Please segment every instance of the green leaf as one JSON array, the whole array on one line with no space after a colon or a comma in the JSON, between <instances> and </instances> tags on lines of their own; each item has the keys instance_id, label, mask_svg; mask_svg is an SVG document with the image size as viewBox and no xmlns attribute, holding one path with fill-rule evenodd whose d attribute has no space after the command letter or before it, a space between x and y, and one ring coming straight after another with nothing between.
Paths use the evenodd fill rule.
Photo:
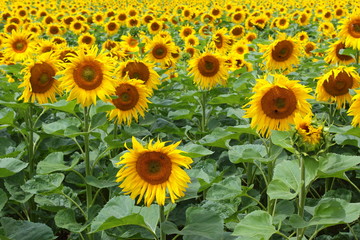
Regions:
<instances>
[{"instance_id":1,"label":"green leaf","mask_svg":"<svg viewBox=\"0 0 360 240\"><path fill-rule=\"evenodd\" d=\"M33 194L23 191L21 187L24 183L24 181L25 177L23 172L18 173L18 174L5 178L5 182L4 185L9 194L11 195L9 199L21 203L26 203L33 195Z\"/></svg>"},{"instance_id":2,"label":"green leaf","mask_svg":"<svg viewBox=\"0 0 360 240\"><path fill-rule=\"evenodd\" d=\"M20 73L24 66L20 64L13 64L11 65L0 65L0 69L1 69L7 72L7 73L11 73L16 74Z\"/></svg>"},{"instance_id":3,"label":"green leaf","mask_svg":"<svg viewBox=\"0 0 360 240\"><path fill-rule=\"evenodd\" d=\"M244 134L249 134L253 135L258 136L258 134L255 129L251 128L250 125L239 125L235 126L231 126L226 129L226 131L230 131L235 133Z\"/></svg>"},{"instance_id":4,"label":"green leaf","mask_svg":"<svg viewBox=\"0 0 360 240\"><path fill-rule=\"evenodd\" d=\"M345 48L347 49L341 49L339 50L339 54L342 55L350 56L355 59L356 59L356 57L357 51L355 49L349 48Z\"/></svg>"},{"instance_id":5,"label":"green leaf","mask_svg":"<svg viewBox=\"0 0 360 240\"><path fill-rule=\"evenodd\" d=\"M273 130L270 137L272 142L276 145L281 147L293 153L295 152L295 150L292 143L291 136L292 138L292 133L289 131L275 131Z\"/></svg>"},{"instance_id":6,"label":"green leaf","mask_svg":"<svg viewBox=\"0 0 360 240\"><path fill-rule=\"evenodd\" d=\"M114 179L112 180L107 180L97 179L96 177L92 176L87 176L85 179L86 183L97 188L101 189L103 188L107 188L119 185Z\"/></svg>"},{"instance_id":7,"label":"green leaf","mask_svg":"<svg viewBox=\"0 0 360 240\"><path fill-rule=\"evenodd\" d=\"M29 103L14 102L10 102L2 101L0 99L0 105L3 105L10 108L17 109L27 109L29 107Z\"/></svg>"},{"instance_id":8,"label":"green leaf","mask_svg":"<svg viewBox=\"0 0 360 240\"><path fill-rule=\"evenodd\" d=\"M229 156L229 160L233 163L248 162L252 162L255 160L262 161L267 160L263 158L267 155L266 149L264 145L254 144L245 144L241 145L237 145L230 147L230 148L228 152Z\"/></svg>"},{"instance_id":9,"label":"green leaf","mask_svg":"<svg viewBox=\"0 0 360 240\"><path fill-rule=\"evenodd\" d=\"M49 123L48 124L44 123L43 123L42 127L45 133L53 135L61 136L65 136L73 134L76 132L80 132L78 128L79 125L80 127L80 122L78 119L74 118L65 118L67 119L62 119L55 122Z\"/></svg>"},{"instance_id":10,"label":"green leaf","mask_svg":"<svg viewBox=\"0 0 360 240\"><path fill-rule=\"evenodd\" d=\"M186 222L185 227L181 230L181 234L187 236L195 236L191 239L198 239L198 237L204 237L208 239L212 239L217 240L222 238L223 232L223 220L217 214L213 212L200 207L189 207L186 211Z\"/></svg>"},{"instance_id":11,"label":"green leaf","mask_svg":"<svg viewBox=\"0 0 360 240\"><path fill-rule=\"evenodd\" d=\"M83 226L76 221L75 216L74 210L70 209L63 209L56 213L54 220L57 227L66 229L72 232L80 233L88 226Z\"/></svg>"},{"instance_id":12,"label":"green leaf","mask_svg":"<svg viewBox=\"0 0 360 240\"><path fill-rule=\"evenodd\" d=\"M0 158L0 177L6 177L11 176L21 171L25 168L27 167L28 163L25 163L17 159L13 158Z\"/></svg>"},{"instance_id":13,"label":"green leaf","mask_svg":"<svg viewBox=\"0 0 360 240\"><path fill-rule=\"evenodd\" d=\"M173 111L169 111L168 116L170 118L176 120L188 119L192 119L193 114L190 110L186 109L178 109L180 110Z\"/></svg>"},{"instance_id":14,"label":"green leaf","mask_svg":"<svg viewBox=\"0 0 360 240\"><path fill-rule=\"evenodd\" d=\"M352 156L342 155L334 153L329 153L324 156L319 157L319 167L318 176L322 178L333 177L342 177L343 173L344 173L349 170L350 170L360 163L360 156Z\"/></svg>"},{"instance_id":15,"label":"green leaf","mask_svg":"<svg viewBox=\"0 0 360 240\"><path fill-rule=\"evenodd\" d=\"M64 179L64 174L60 173L52 173L54 174L44 175L37 175L35 176L31 179L26 182L21 188L25 191L33 194L50 192L60 187L62 182Z\"/></svg>"},{"instance_id":16,"label":"green leaf","mask_svg":"<svg viewBox=\"0 0 360 240\"><path fill-rule=\"evenodd\" d=\"M346 214L345 210L340 202L334 199L322 199L319 203L315 208L314 216L313 217L310 221L310 225L330 225L339 223L345 218Z\"/></svg>"},{"instance_id":17,"label":"green leaf","mask_svg":"<svg viewBox=\"0 0 360 240\"><path fill-rule=\"evenodd\" d=\"M223 94L216 97L212 99L207 103L211 104L216 105L222 104L235 105L242 105L243 103L243 99L239 97L239 94L237 93L233 93L231 94Z\"/></svg>"},{"instance_id":18,"label":"green leaf","mask_svg":"<svg viewBox=\"0 0 360 240\"><path fill-rule=\"evenodd\" d=\"M183 153L181 154L192 158L201 157L213 154L213 151L212 151L201 145L195 144L190 142L190 143L187 144L179 148L183 151L187 153Z\"/></svg>"},{"instance_id":19,"label":"green leaf","mask_svg":"<svg viewBox=\"0 0 360 240\"><path fill-rule=\"evenodd\" d=\"M223 148L228 148L228 143L230 140L231 139L238 139L238 138L240 134L227 131L223 128L217 127L219 128L216 128L208 135L199 140L199 143L206 146L213 146Z\"/></svg>"},{"instance_id":20,"label":"green leaf","mask_svg":"<svg viewBox=\"0 0 360 240\"><path fill-rule=\"evenodd\" d=\"M4 109L0 109L0 125L3 124L5 124L12 125L15 117L15 111L13 109L7 108L2 108Z\"/></svg>"},{"instance_id":21,"label":"green leaf","mask_svg":"<svg viewBox=\"0 0 360 240\"><path fill-rule=\"evenodd\" d=\"M75 158L71 164L71 166L69 166L65 165L64 158L64 153L62 152L54 152L49 154L46 158L38 163L37 168L37 173L40 174L47 174L58 171L68 171L74 168L78 162L80 158Z\"/></svg>"},{"instance_id":22,"label":"green leaf","mask_svg":"<svg viewBox=\"0 0 360 240\"><path fill-rule=\"evenodd\" d=\"M219 201L217 200L231 199L239 196L243 194L243 192L241 184L241 178L237 176L229 176L222 181L218 183L214 183L211 188L207 191L206 199L209 200L214 200Z\"/></svg>"},{"instance_id":23,"label":"green leaf","mask_svg":"<svg viewBox=\"0 0 360 240\"><path fill-rule=\"evenodd\" d=\"M109 102L99 101L101 100L97 101L96 107L95 105L93 108L94 110L95 108L95 112L98 113L110 111L116 108L115 107L111 102Z\"/></svg>"},{"instance_id":24,"label":"green leaf","mask_svg":"<svg viewBox=\"0 0 360 240\"><path fill-rule=\"evenodd\" d=\"M159 218L158 214L152 209L148 212L135 205L133 200L126 196L117 196L108 201L108 203L103 207L99 213L92 222L91 227L91 231L94 232L100 231L120 226L127 225L137 225L143 227L147 229L153 229L155 220L157 222ZM158 209L158 206L153 205L149 208L154 208Z\"/></svg>"},{"instance_id":25,"label":"green leaf","mask_svg":"<svg viewBox=\"0 0 360 240\"><path fill-rule=\"evenodd\" d=\"M275 227L272 224L272 217L267 212L260 210L256 210L245 216L246 217L242 220L240 222L235 228L233 235L240 236L249 237L266 240L270 238L276 231Z\"/></svg>"},{"instance_id":26,"label":"green leaf","mask_svg":"<svg viewBox=\"0 0 360 240\"><path fill-rule=\"evenodd\" d=\"M288 217L288 216L292 215L295 211L294 203L292 201L284 200L280 200L276 205L275 213L273 221L276 224L282 221Z\"/></svg>"},{"instance_id":27,"label":"green leaf","mask_svg":"<svg viewBox=\"0 0 360 240\"><path fill-rule=\"evenodd\" d=\"M290 200L297 196L300 190L301 186L300 181L301 181L300 176L300 168L299 164L297 160L289 161L286 160L276 165L273 178L268 187L267 192L271 199L285 199ZM304 159L305 163L305 182L306 186L313 180L315 179L316 175L316 164L318 164L311 159Z\"/></svg>"},{"instance_id":28,"label":"green leaf","mask_svg":"<svg viewBox=\"0 0 360 240\"><path fill-rule=\"evenodd\" d=\"M51 228L46 225L42 223L37 223L26 221L15 220L11 218L6 217L2 217L4 218L1 218L0 222L4 230L5 236L13 240L48 240L53 239L55 238L51 229Z\"/></svg>"},{"instance_id":29,"label":"green leaf","mask_svg":"<svg viewBox=\"0 0 360 240\"><path fill-rule=\"evenodd\" d=\"M7 195L0 187L0 211L1 211L3 207L4 207L8 200Z\"/></svg>"},{"instance_id":30,"label":"green leaf","mask_svg":"<svg viewBox=\"0 0 360 240\"><path fill-rule=\"evenodd\" d=\"M75 100L71 101L68 101L63 99L54 103L50 103L42 104L43 107L57 110L69 113L74 114L76 113L74 109L75 109L76 103L76 101Z\"/></svg>"}]
</instances>

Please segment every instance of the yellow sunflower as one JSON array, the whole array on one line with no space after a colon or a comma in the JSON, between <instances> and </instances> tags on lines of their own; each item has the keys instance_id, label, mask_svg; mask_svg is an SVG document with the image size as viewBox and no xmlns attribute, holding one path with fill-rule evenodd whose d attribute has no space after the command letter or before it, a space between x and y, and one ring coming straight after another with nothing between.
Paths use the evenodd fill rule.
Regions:
<instances>
[{"instance_id":1,"label":"yellow sunflower","mask_svg":"<svg viewBox=\"0 0 360 240\"><path fill-rule=\"evenodd\" d=\"M244 117L248 118L252 118L251 123L251 127L256 129L263 137L269 137L271 133L271 130L276 130L285 131L290 128L289 124L294 124L294 120L297 115L305 116L311 112L311 105L305 100L313 98L309 93L312 90L300 84L299 81L289 80L286 76L278 74L268 76L273 78L273 82L269 82L266 78L262 79L258 79L256 84L253 89L254 94L251 98L250 102L243 107L251 106L245 109L246 113Z\"/></svg>"},{"instance_id":2,"label":"yellow sunflower","mask_svg":"<svg viewBox=\"0 0 360 240\"><path fill-rule=\"evenodd\" d=\"M341 22L342 24L339 35L341 39L345 44L347 46L351 47L355 49L360 50L360 16L359 12L354 12L350 17L345 19Z\"/></svg>"},{"instance_id":3,"label":"yellow sunflower","mask_svg":"<svg viewBox=\"0 0 360 240\"><path fill-rule=\"evenodd\" d=\"M310 57L314 54L311 52L317 48L317 45L314 43L310 41L308 42L304 45L304 51L306 56Z\"/></svg>"},{"instance_id":4,"label":"yellow sunflower","mask_svg":"<svg viewBox=\"0 0 360 240\"><path fill-rule=\"evenodd\" d=\"M301 137L301 141L305 144L309 144L308 148L310 147L311 149L311 145L318 145L320 142L322 135L322 133L323 127L315 127L311 124L312 120L312 118L310 114L303 117L296 117L295 120L295 127L297 132L300 136Z\"/></svg>"},{"instance_id":5,"label":"yellow sunflower","mask_svg":"<svg viewBox=\"0 0 360 240\"><path fill-rule=\"evenodd\" d=\"M163 25L161 21L154 20L147 24L147 27L150 34L155 35L161 31L163 27Z\"/></svg>"},{"instance_id":6,"label":"yellow sunflower","mask_svg":"<svg viewBox=\"0 0 360 240\"><path fill-rule=\"evenodd\" d=\"M290 71L292 69L292 65L296 65L300 62L298 58L301 53L300 45L296 41L296 40L290 37L287 37L285 33L280 33L277 39L266 48L264 54L262 58L264 58L266 62L266 69L271 70L278 70L276 69L286 70L286 69Z\"/></svg>"},{"instance_id":7,"label":"yellow sunflower","mask_svg":"<svg viewBox=\"0 0 360 240\"><path fill-rule=\"evenodd\" d=\"M119 31L120 25L115 21L111 21L109 22L105 24L104 23L104 28L106 32L109 36L111 36L115 34Z\"/></svg>"},{"instance_id":8,"label":"yellow sunflower","mask_svg":"<svg viewBox=\"0 0 360 240\"><path fill-rule=\"evenodd\" d=\"M24 102L35 102L35 99L38 103L42 104L56 101L56 95L61 93L59 86L59 81L54 78L58 70L57 64L57 60L50 52L38 56L36 60L29 60L26 62L26 66L22 71L24 74L24 82L18 86L20 88L25 87L23 93L18 100L24 100Z\"/></svg>"},{"instance_id":9,"label":"yellow sunflower","mask_svg":"<svg viewBox=\"0 0 360 240\"><path fill-rule=\"evenodd\" d=\"M125 62L122 62L118 68L117 67L116 73L122 77L127 77L128 75L129 79L137 79L142 81L144 85L146 85L148 89L152 90L153 89L157 89L157 87L160 83L160 77L154 69L154 65L150 63L141 60L133 59L132 59Z\"/></svg>"},{"instance_id":10,"label":"yellow sunflower","mask_svg":"<svg viewBox=\"0 0 360 240\"><path fill-rule=\"evenodd\" d=\"M78 38L78 43L79 47L80 45L84 45L90 47L95 44L96 39L95 36L89 33L85 33L81 34Z\"/></svg>"},{"instance_id":11,"label":"yellow sunflower","mask_svg":"<svg viewBox=\"0 0 360 240\"><path fill-rule=\"evenodd\" d=\"M133 136L132 141L133 149L128 148L129 152L120 157L120 160L118 164L123 165L116 175L117 179L116 182L121 182L120 186L126 194L130 194L130 198L134 199L139 195L137 202L139 204L143 198L146 206L150 206L155 199L158 205L162 206L165 205L166 193L167 191L170 196L171 202L173 202L179 198L184 196L184 193L191 179L181 167L190 168L190 164L193 162L191 158L182 155L183 151L176 149L179 145L180 141L176 143L165 146L165 142L157 140L154 144L152 140L144 147Z\"/></svg>"},{"instance_id":12,"label":"yellow sunflower","mask_svg":"<svg viewBox=\"0 0 360 240\"><path fill-rule=\"evenodd\" d=\"M352 99L352 102L350 107L348 111L348 115L350 116L354 116L354 117L351 123L352 126L357 127L360 125L360 92L359 90L355 90L356 94Z\"/></svg>"},{"instance_id":13,"label":"yellow sunflower","mask_svg":"<svg viewBox=\"0 0 360 240\"><path fill-rule=\"evenodd\" d=\"M193 27L188 25L184 25L186 26L182 26L180 30L180 34L179 32L180 37L184 40L187 37L193 34L195 34L195 31Z\"/></svg>"},{"instance_id":14,"label":"yellow sunflower","mask_svg":"<svg viewBox=\"0 0 360 240\"><path fill-rule=\"evenodd\" d=\"M112 72L114 67L114 63L112 59L106 56L106 54L102 51L98 54L98 48L94 46L90 48L80 48L76 51L76 55L66 58L71 62L66 62L62 64L63 70L58 74L63 75L59 80L64 90L70 93L67 100L70 101L77 98L77 103L80 103L84 107L88 106L92 104L96 104L96 98L98 97L105 102L108 97L115 92L116 83L117 81L111 77Z\"/></svg>"},{"instance_id":15,"label":"yellow sunflower","mask_svg":"<svg viewBox=\"0 0 360 240\"><path fill-rule=\"evenodd\" d=\"M236 25L232 27L229 32L230 32L231 36L236 39L239 39L244 36L245 30L246 29L242 26L240 25Z\"/></svg>"},{"instance_id":16,"label":"yellow sunflower","mask_svg":"<svg viewBox=\"0 0 360 240\"><path fill-rule=\"evenodd\" d=\"M142 80L133 79L131 80L124 78L118 82L116 89L115 94L117 98L111 100L113 104L116 108L108 112L108 117L110 120L114 119L119 124L125 123L129 126L134 118L138 122L138 115L144 117L146 111L148 107L149 100L147 99L152 93L151 89L144 85Z\"/></svg>"},{"instance_id":17,"label":"yellow sunflower","mask_svg":"<svg viewBox=\"0 0 360 240\"><path fill-rule=\"evenodd\" d=\"M13 31L10 36L6 36L8 37L4 40L4 47L3 52L5 57L10 59L12 61L22 61L28 58L34 53L34 49L35 45L32 32L24 31L19 30L21 31Z\"/></svg>"},{"instance_id":18,"label":"yellow sunflower","mask_svg":"<svg viewBox=\"0 0 360 240\"><path fill-rule=\"evenodd\" d=\"M360 78L356 71L357 70L353 67L340 66L329 71L321 77L319 79L317 83L316 92L316 99L319 101L327 101L336 102L338 108L345 107L346 103L351 101L351 96L349 92L350 89L359 88Z\"/></svg>"},{"instance_id":19,"label":"yellow sunflower","mask_svg":"<svg viewBox=\"0 0 360 240\"><path fill-rule=\"evenodd\" d=\"M176 46L172 40L173 39L167 38L163 38L163 37L159 35L155 35L153 39L145 46L145 52L147 52L146 58L150 61L158 63L160 63L163 65L168 63L172 61L172 53L176 53L177 51Z\"/></svg>"},{"instance_id":20,"label":"yellow sunflower","mask_svg":"<svg viewBox=\"0 0 360 240\"><path fill-rule=\"evenodd\" d=\"M224 85L227 83L228 74L227 69L225 63L225 58L217 53L213 53L208 50L200 55L193 58L189 60L189 74L194 77L194 83L203 89L210 89L217 85L217 84Z\"/></svg>"},{"instance_id":21,"label":"yellow sunflower","mask_svg":"<svg viewBox=\"0 0 360 240\"><path fill-rule=\"evenodd\" d=\"M227 52L229 49L231 45L230 44L230 38L227 34L227 29L225 28L221 28L223 29L219 29L214 32L212 37L216 50L223 54Z\"/></svg>"},{"instance_id":22,"label":"yellow sunflower","mask_svg":"<svg viewBox=\"0 0 360 240\"><path fill-rule=\"evenodd\" d=\"M328 63L333 64L344 64L346 65L351 63L355 61L355 60L352 56L340 54L340 50L345 49L346 47L344 43L340 40L339 40L332 44L331 44L330 48L326 51L327 55L324 60Z\"/></svg>"}]
</instances>

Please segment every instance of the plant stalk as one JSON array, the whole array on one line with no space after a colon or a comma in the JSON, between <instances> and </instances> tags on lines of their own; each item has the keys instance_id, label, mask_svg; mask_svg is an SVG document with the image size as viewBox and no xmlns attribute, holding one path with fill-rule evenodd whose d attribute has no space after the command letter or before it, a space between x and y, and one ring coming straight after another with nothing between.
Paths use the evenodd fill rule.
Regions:
<instances>
[{"instance_id":1,"label":"plant stalk","mask_svg":"<svg viewBox=\"0 0 360 240\"><path fill-rule=\"evenodd\" d=\"M163 225L165 221L165 215L164 206L159 206L160 216L160 240L166 240L166 235L163 230Z\"/></svg>"},{"instance_id":2,"label":"plant stalk","mask_svg":"<svg viewBox=\"0 0 360 240\"><path fill-rule=\"evenodd\" d=\"M302 157L300 153L299 155L300 167L300 184L301 184L299 196L298 210L298 214L303 220L304 215L304 211L306 195L305 173L305 165L303 155ZM297 230L297 239L300 240L302 239L304 232L305 228L301 228Z\"/></svg>"}]
</instances>

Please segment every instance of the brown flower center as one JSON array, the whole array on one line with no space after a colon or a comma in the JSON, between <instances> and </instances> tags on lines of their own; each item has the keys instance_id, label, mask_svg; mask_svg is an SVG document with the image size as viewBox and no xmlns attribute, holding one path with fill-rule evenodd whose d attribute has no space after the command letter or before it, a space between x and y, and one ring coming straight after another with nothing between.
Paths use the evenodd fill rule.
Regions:
<instances>
[{"instance_id":1,"label":"brown flower center","mask_svg":"<svg viewBox=\"0 0 360 240\"><path fill-rule=\"evenodd\" d=\"M26 40L22 39L18 39L20 40L15 41L12 45L13 50L17 53L22 53L26 51L27 47L28 44L27 44Z\"/></svg>"},{"instance_id":2,"label":"brown flower center","mask_svg":"<svg viewBox=\"0 0 360 240\"><path fill-rule=\"evenodd\" d=\"M153 48L152 53L152 55L157 59L162 59L166 57L167 55L168 50L167 49L165 45L163 44L158 44Z\"/></svg>"},{"instance_id":3,"label":"brown flower center","mask_svg":"<svg viewBox=\"0 0 360 240\"><path fill-rule=\"evenodd\" d=\"M139 94L137 90L134 86L124 83L126 84L119 84L121 85L116 88L116 94L118 98L112 100L113 104L119 109L125 111L130 110L134 108L138 102L139 98Z\"/></svg>"},{"instance_id":4,"label":"brown flower center","mask_svg":"<svg viewBox=\"0 0 360 240\"><path fill-rule=\"evenodd\" d=\"M157 22L153 22L151 25L151 30L155 31L159 30L160 26Z\"/></svg>"},{"instance_id":5,"label":"brown flower center","mask_svg":"<svg viewBox=\"0 0 360 240\"><path fill-rule=\"evenodd\" d=\"M30 81L33 94L34 93L44 93L48 91L51 88L54 81L54 77L56 73L53 67L47 63L37 63L31 68L30 73Z\"/></svg>"},{"instance_id":6,"label":"brown flower center","mask_svg":"<svg viewBox=\"0 0 360 240\"><path fill-rule=\"evenodd\" d=\"M114 31L115 30L117 26L116 23L112 22L110 23L109 23L107 27L109 31Z\"/></svg>"},{"instance_id":7,"label":"brown flower center","mask_svg":"<svg viewBox=\"0 0 360 240\"><path fill-rule=\"evenodd\" d=\"M232 30L232 34L235 36L239 36L243 33L243 29L240 27L236 27Z\"/></svg>"},{"instance_id":8,"label":"brown flower center","mask_svg":"<svg viewBox=\"0 0 360 240\"><path fill-rule=\"evenodd\" d=\"M219 49L221 49L223 45L223 37L222 35L218 33L219 34L216 34L215 42L215 46Z\"/></svg>"},{"instance_id":9,"label":"brown flower center","mask_svg":"<svg viewBox=\"0 0 360 240\"><path fill-rule=\"evenodd\" d=\"M283 119L288 117L293 114L296 109L297 101L296 97L292 90L275 86L265 93L261 100L261 105L262 109L267 116L272 119Z\"/></svg>"},{"instance_id":10,"label":"brown flower center","mask_svg":"<svg viewBox=\"0 0 360 240\"><path fill-rule=\"evenodd\" d=\"M144 63L140 62L129 62L123 70L122 72L122 76L123 78L126 74L127 73L130 79L139 79L143 81L144 81L144 85L150 78L150 72L148 68Z\"/></svg>"},{"instance_id":11,"label":"brown flower center","mask_svg":"<svg viewBox=\"0 0 360 240\"><path fill-rule=\"evenodd\" d=\"M345 49L345 45L344 43L340 43L336 45L336 56L342 61L348 61L354 58L350 57L352 56L344 55L339 53L341 49Z\"/></svg>"},{"instance_id":12,"label":"brown flower center","mask_svg":"<svg viewBox=\"0 0 360 240\"><path fill-rule=\"evenodd\" d=\"M136 170L140 177L149 184L154 185L160 184L166 182L169 178L171 174L172 168L172 163L170 159L166 154L160 152L156 152L146 152L142 154L138 157L138 161L136 163Z\"/></svg>"},{"instance_id":13,"label":"brown flower center","mask_svg":"<svg viewBox=\"0 0 360 240\"><path fill-rule=\"evenodd\" d=\"M343 71L342 70L334 79L334 74L331 75L327 81L324 81L323 86L326 92L332 96L340 96L348 93L350 88L352 88L353 84L353 77L351 76L347 73Z\"/></svg>"},{"instance_id":14,"label":"brown flower center","mask_svg":"<svg viewBox=\"0 0 360 240\"><path fill-rule=\"evenodd\" d=\"M91 90L95 89L101 85L103 78L103 73L101 69L101 63L96 60L89 60L79 64L78 65L74 70L73 73L73 77L75 82L79 87L84 89L87 90Z\"/></svg>"},{"instance_id":15,"label":"brown flower center","mask_svg":"<svg viewBox=\"0 0 360 240\"><path fill-rule=\"evenodd\" d=\"M118 20L123 21L125 21L127 17L126 14L119 14L118 16Z\"/></svg>"},{"instance_id":16,"label":"brown flower center","mask_svg":"<svg viewBox=\"0 0 360 240\"><path fill-rule=\"evenodd\" d=\"M50 33L55 35L56 34L60 33L59 32L59 28L56 26L51 26L50 29Z\"/></svg>"},{"instance_id":17,"label":"brown flower center","mask_svg":"<svg viewBox=\"0 0 360 240\"><path fill-rule=\"evenodd\" d=\"M286 40L281 40L283 41L278 42L274 49L272 51L272 57L275 61L282 62L288 60L291 56L293 52L293 45L290 41Z\"/></svg>"},{"instance_id":18,"label":"brown flower center","mask_svg":"<svg viewBox=\"0 0 360 240\"><path fill-rule=\"evenodd\" d=\"M198 63L198 69L201 75L205 76L206 77L212 77L216 75L219 71L220 67L220 63L218 59L215 56L209 55L201 58Z\"/></svg>"},{"instance_id":19,"label":"brown flower center","mask_svg":"<svg viewBox=\"0 0 360 240\"><path fill-rule=\"evenodd\" d=\"M353 21L349 24L349 28L348 30L350 35L355 38L360 38L360 19L358 20L351 20Z\"/></svg>"},{"instance_id":20,"label":"brown flower center","mask_svg":"<svg viewBox=\"0 0 360 240\"><path fill-rule=\"evenodd\" d=\"M183 34L186 38L187 37L192 34L192 29L190 28L186 28L183 30Z\"/></svg>"},{"instance_id":21,"label":"brown flower center","mask_svg":"<svg viewBox=\"0 0 360 240\"><path fill-rule=\"evenodd\" d=\"M82 42L86 44L91 44L92 42L92 38L89 36L85 36L82 38Z\"/></svg>"}]
</instances>

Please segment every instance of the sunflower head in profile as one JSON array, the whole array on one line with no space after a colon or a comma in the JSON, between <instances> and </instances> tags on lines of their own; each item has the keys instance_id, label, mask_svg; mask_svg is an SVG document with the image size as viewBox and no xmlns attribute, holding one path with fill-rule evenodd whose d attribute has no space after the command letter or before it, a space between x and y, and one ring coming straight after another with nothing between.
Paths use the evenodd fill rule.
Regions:
<instances>
[{"instance_id":1,"label":"sunflower head in profile","mask_svg":"<svg viewBox=\"0 0 360 240\"><path fill-rule=\"evenodd\" d=\"M172 54L177 53L177 49L175 44L172 40L171 38L163 38L163 37L159 35L155 35L155 37L148 43L146 45L144 50L147 52L146 58L150 61L152 62L159 63L162 65L166 64L173 61L172 56Z\"/></svg>"},{"instance_id":2,"label":"sunflower head in profile","mask_svg":"<svg viewBox=\"0 0 360 240\"><path fill-rule=\"evenodd\" d=\"M355 90L356 94L355 95L352 99L352 102L348 111L348 115L351 116L353 116L353 119L351 123L352 126L356 127L360 126L360 90Z\"/></svg>"},{"instance_id":3,"label":"sunflower head in profile","mask_svg":"<svg viewBox=\"0 0 360 240\"><path fill-rule=\"evenodd\" d=\"M243 107L250 106L245 109L246 113L244 117L251 118L251 127L256 129L262 136L269 137L271 133L271 130L276 130L285 131L290 128L289 124L294 124L294 120L297 115L304 116L311 113L311 106L306 99L314 98L308 93L312 90L300 84L299 81L291 80L283 75L275 74L274 76L270 75L262 79L258 79L256 84L253 89L254 93L249 103L248 103ZM272 82L268 82L267 78L273 78Z\"/></svg>"},{"instance_id":4,"label":"sunflower head in profile","mask_svg":"<svg viewBox=\"0 0 360 240\"><path fill-rule=\"evenodd\" d=\"M3 50L4 56L12 61L19 62L17 61L22 61L28 58L34 53L35 41L31 32L25 31L20 31L22 30L18 31L13 31L4 41L4 45L5 49Z\"/></svg>"},{"instance_id":5,"label":"sunflower head in profile","mask_svg":"<svg viewBox=\"0 0 360 240\"><path fill-rule=\"evenodd\" d=\"M265 66L267 70L278 70L276 69L285 70L292 70L292 65L296 65L300 62L298 58L301 53L300 45L298 44L296 40L290 37L286 37L286 34L280 33L277 39L266 48L263 57L266 62Z\"/></svg>"},{"instance_id":6,"label":"sunflower head in profile","mask_svg":"<svg viewBox=\"0 0 360 240\"><path fill-rule=\"evenodd\" d=\"M194 83L202 89L211 89L217 85L217 84L224 85L227 83L228 74L225 61L227 60L218 53L214 53L208 50L203 53L196 56L189 60L189 74L194 77Z\"/></svg>"},{"instance_id":7,"label":"sunflower head in profile","mask_svg":"<svg viewBox=\"0 0 360 240\"><path fill-rule=\"evenodd\" d=\"M331 64L344 64L346 65L351 63L355 61L355 60L352 56L346 55L340 53L341 50L346 48L345 44L340 40L339 40L329 46L329 48L326 52L327 55L324 60L328 63Z\"/></svg>"},{"instance_id":8,"label":"sunflower head in profile","mask_svg":"<svg viewBox=\"0 0 360 240\"><path fill-rule=\"evenodd\" d=\"M125 62L121 63L119 67L117 68L116 73L118 76L119 74L121 78L125 78L141 80L144 85L149 89L150 89L152 93L152 89L157 89L157 87L160 83L160 77L154 69L154 65L142 60L132 59Z\"/></svg>"},{"instance_id":9,"label":"sunflower head in profile","mask_svg":"<svg viewBox=\"0 0 360 240\"><path fill-rule=\"evenodd\" d=\"M110 95L114 93L117 81L111 77L114 67L114 61L110 58L102 51L98 54L98 49L95 45L90 48L79 48L72 57L67 57L68 62L62 63L62 68L65 69L58 73L63 76L59 78L62 87L65 91L70 93L67 99L69 101L77 98L77 103L80 103L84 108L92 104L96 104L96 99L98 96L101 100L105 101L110 98Z\"/></svg>"},{"instance_id":10,"label":"sunflower head in profile","mask_svg":"<svg viewBox=\"0 0 360 240\"><path fill-rule=\"evenodd\" d=\"M55 78L56 73L58 72L57 61L50 52L48 52L37 57L35 61L29 58L26 62L26 67L22 71L24 74L24 79L23 83L19 85L19 88L25 87L23 93L18 100L24 100L24 102L34 102L36 101L41 104L52 102L56 102L56 95L61 93L59 86L59 82Z\"/></svg>"},{"instance_id":11,"label":"sunflower head in profile","mask_svg":"<svg viewBox=\"0 0 360 240\"><path fill-rule=\"evenodd\" d=\"M295 143L298 147L301 152L305 152L307 153L311 151L314 151L318 149L323 139L323 128L324 127L320 126L317 127L312 124L312 116L309 114L304 117L299 117L298 115L295 119L295 123L296 135Z\"/></svg>"},{"instance_id":12,"label":"sunflower head in profile","mask_svg":"<svg viewBox=\"0 0 360 240\"><path fill-rule=\"evenodd\" d=\"M111 101L116 108L108 112L108 117L110 120L115 119L115 122L119 124L125 123L129 126L134 118L137 122L139 115L143 117L148 107L149 100L148 99L153 92L147 86L143 84L143 81L135 79L130 80L126 78L122 78L118 83L115 93L115 97Z\"/></svg>"},{"instance_id":13,"label":"sunflower head in profile","mask_svg":"<svg viewBox=\"0 0 360 240\"><path fill-rule=\"evenodd\" d=\"M158 139L155 143L151 140L146 146L141 145L133 136L132 141L132 149L127 148L129 151L120 157L118 164L123 165L116 175L116 181L121 182L120 186L126 194L130 194L131 199L138 197L137 203L139 204L143 199L146 206L150 206L155 199L159 206L165 205L166 191L170 195L170 199L173 203L181 197L183 197L190 181L190 178L182 168L190 168L190 164L193 162L191 158L182 155L183 151L176 149L181 142L165 146L166 142L162 142Z\"/></svg>"},{"instance_id":14,"label":"sunflower head in profile","mask_svg":"<svg viewBox=\"0 0 360 240\"><path fill-rule=\"evenodd\" d=\"M339 35L341 39L345 44L346 46L351 47L355 49L360 50L360 13L359 11L354 13L349 17L341 21L342 25L340 29Z\"/></svg>"},{"instance_id":15,"label":"sunflower head in profile","mask_svg":"<svg viewBox=\"0 0 360 240\"><path fill-rule=\"evenodd\" d=\"M338 108L346 107L346 103L351 101L351 96L349 90L359 87L360 78L356 71L354 67L339 66L339 67L332 69L318 79L316 90L316 99L319 101L327 101L336 102Z\"/></svg>"}]
</instances>

